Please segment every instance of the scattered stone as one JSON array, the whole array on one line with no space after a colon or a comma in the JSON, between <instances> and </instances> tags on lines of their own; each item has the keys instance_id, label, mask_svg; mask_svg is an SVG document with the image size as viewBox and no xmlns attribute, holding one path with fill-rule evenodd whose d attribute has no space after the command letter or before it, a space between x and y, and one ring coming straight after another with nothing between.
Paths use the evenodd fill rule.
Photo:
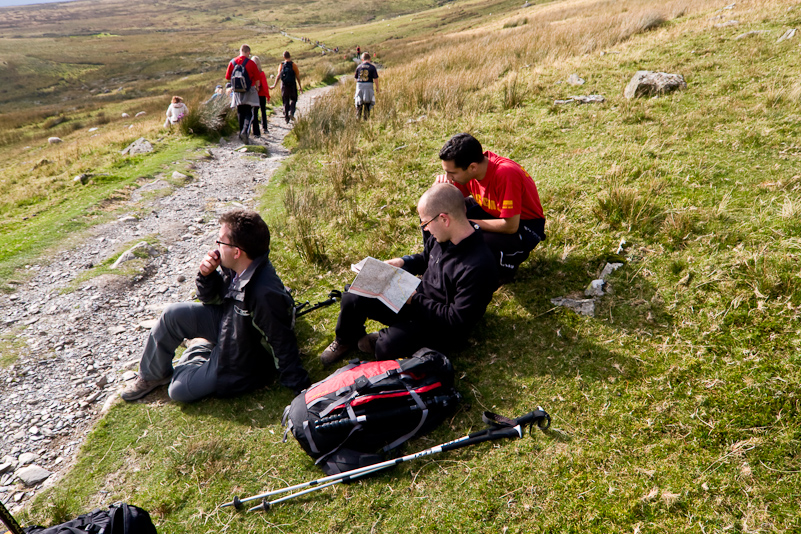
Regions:
<instances>
[{"instance_id":1,"label":"scattered stone","mask_svg":"<svg viewBox=\"0 0 801 534\"><path fill-rule=\"evenodd\" d=\"M52 145L54 144L58 144L63 142L61 138L57 137L49 137L48 139L48 143Z\"/></svg>"},{"instance_id":2,"label":"scattered stone","mask_svg":"<svg viewBox=\"0 0 801 534\"><path fill-rule=\"evenodd\" d=\"M104 388L109 382L109 380L107 376L103 375L95 383L96 387L100 389Z\"/></svg>"},{"instance_id":3,"label":"scattered stone","mask_svg":"<svg viewBox=\"0 0 801 534\"><path fill-rule=\"evenodd\" d=\"M754 30L742 34L736 37L734 40L741 40L743 39L751 36L765 34L771 32L768 30Z\"/></svg>"},{"instance_id":4,"label":"scattered stone","mask_svg":"<svg viewBox=\"0 0 801 534\"><path fill-rule=\"evenodd\" d=\"M49 471L37 465L32 465L27 467L20 469L15 472L15 476L24 484L27 486L34 486L46 480L52 473Z\"/></svg>"},{"instance_id":5,"label":"scattered stone","mask_svg":"<svg viewBox=\"0 0 801 534\"><path fill-rule=\"evenodd\" d=\"M569 76L567 80L567 83L571 85L577 86L585 84L585 80L580 77L576 74L574 73Z\"/></svg>"},{"instance_id":6,"label":"scattered stone","mask_svg":"<svg viewBox=\"0 0 801 534\"><path fill-rule=\"evenodd\" d=\"M109 327L107 331L111 335L116 335L127 332L129 330L125 327L121 326L116 326L114 327Z\"/></svg>"},{"instance_id":7,"label":"scattered stone","mask_svg":"<svg viewBox=\"0 0 801 534\"><path fill-rule=\"evenodd\" d=\"M73 182L78 183L84 185L89 181L90 175L85 173L83 173L78 175L73 178Z\"/></svg>"},{"instance_id":8,"label":"scattered stone","mask_svg":"<svg viewBox=\"0 0 801 534\"><path fill-rule=\"evenodd\" d=\"M143 240L142 242L138 243L131 248L121 254L111 267L111 269L116 269L123 263L136 259L144 255L154 257L158 255L156 249Z\"/></svg>"},{"instance_id":9,"label":"scattered stone","mask_svg":"<svg viewBox=\"0 0 801 534\"><path fill-rule=\"evenodd\" d=\"M141 112L136 113L135 117L140 117L146 115L146 112L144 111L139 111Z\"/></svg>"},{"instance_id":10,"label":"scattered stone","mask_svg":"<svg viewBox=\"0 0 801 534\"><path fill-rule=\"evenodd\" d=\"M183 275L179 275L176 279L176 280L178 283L182 283L186 281L186 277Z\"/></svg>"},{"instance_id":11,"label":"scattered stone","mask_svg":"<svg viewBox=\"0 0 801 534\"><path fill-rule=\"evenodd\" d=\"M594 317L595 311L595 300L591 298L589 299L574 299L562 297L551 299L551 303L557 306L566 307L574 311L579 314L587 316Z\"/></svg>"},{"instance_id":12,"label":"scattered stone","mask_svg":"<svg viewBox=\"0 0 801 534\"><path fill-rule=\"evenodd\" d=\"M38 457L35 453L30 452L26 452L21 454L18 459L18 462L20 466L26 465L31 463L35 461Z\"/></svg>"},{"instance_id":13,"label":"scattered stone","mask_svg":"<svg viewBox=\"0 0 801 534\"><path fill-rule=\"evenodd\" d=\"M618 269L624 265L623 263L607 263L604 267L599 277L604 280L613 272Z\"/></svg>"},{"instance_id":14,"label":"scattered stone","mask_svg":"<svg viewBox=\"0 0 801 534\"><path fill-rule=\"evenodd\" d=\"M580 104L603 103L606 99L601 95L587 95L585 96L572 96L567 99L563 100L555 100L553 104L559 105L564 104L575 103Z\"/></svg>"},{"instance_id":15,"label":"scattered stone","mask_svg":"<svg viewBox=\"0 0 801 534\"><path fill-rule=\"evenodd\" d=\"M176 171L172 173L172 178L175 179L182 180L186 180L190 177L185 174Z\"/></svg>"},{"instance_id":16,"label":"scattered stone","mask_svg":"<svg viewBox=\"0 0 801 534\"><path fill-rule=\"evenodd\" d=\"M125 215L127 216L123 216L118 219L119 222L137 222L139 219L137 217L129 215Z\"/></svg>"},{"instance_id":17,"label":"scattered stone","mask_svg":"<svg viewBox=\"0 0 801 534\"><path fill-rule=\"evenodd\" d=\"M128 118L131 116L127 113L123 112L121 115L122 118Z\"/></svg>"},{"instance_id":18,"label":"scattered stone","mask_svg":"<svg viewBox=\"0 0 801 534\"><path fill-rule=\"evenodd\" d=\"M128 381L133 379L137 377L137 373L133 371L126 371L122 376L122 380L124 381ZM137 363L138 365L138 360Z\"/></svg>"},{"instance_id":19,"label":"scattered stone","mask_svg":"<svg viewBox=\"0 0 801 534\"><path fill-rule=\"evenodd\" d=\"M633 77L625 89L624 96L628 99L645 96L668 93L676 90L688 88L686 82L682 75L648 71L638 71Z\"/></svg>"},{"instance_id":20,"label":"scattered stone","mask_svg":"<svg viewBox=\"0 0 801 534\"><path fill-rule=\"evenodd\" d=\"M715 28L724 28L738 25L740 21L736 20L730 20L728 21L723 23L719 23L714 25Z\"/></svg>"},{"instance_id":21,"label":"scattered stone","mask_svg":"<svg viewBox=\"0 0 801 534\"><path fill-rule=\"evenodd\" d=\"M138 323L137 327L143 330L151 330L156 325L158 321L157 319L152 319L154 320L145 320Z\"/></svg>"},{"instance_id":22,"label":"scattered stone","mask_svg":"<svg viewBox=\"0 0 801 534\"><path fill-rule=\"evenodd\" d=\"M585 296L590 297L599 297L605 295L605 288L607 284L603 279L597 279L590 282L590 283L584 292Z\"/></svg>"},{"instance_id":23,"label":"scattered stone","mask_svg":"<svg viewBox=\"0 0 801 534\"><path fill-rule=\"evenodd\" d=\"M93 127L89 129L88 132L94 132L100 129L97 127Z\"/></svg>"},{"instance_id":24,"label":"scattered stone","mask_svg":"<svg viewBox=\"0 0 801 534\"><path fill-rule=\"evenodd\" d=\"M780 43L786 40L788 40L792 38L796 35L797 31L798 30L794 28L792 29L788 29L777 41L777 43Z\"/></svg>"},{"instance_id":25,"label":"scattered stone","mask_svg":"<svg viewBox=\"0 0 801 534\"><path fill-rule=\"evenodd\" d=\"M0 474L3 474L10 471L14 468L15 464L13 461L11 461L4 459L0 464Z\"/></svg>"},{"instance_id":26,"label":"scattered stone","mask_svg":"<svg viewBox=\"0 0 801 534\"><path fill-rule=\"evenodd\" d=\"M121 155L132 155L130 156L152 152L153 148L152 144L143 137L138 139L132 143L122 151L121 150Z\"/></svg>"}]
</instances>

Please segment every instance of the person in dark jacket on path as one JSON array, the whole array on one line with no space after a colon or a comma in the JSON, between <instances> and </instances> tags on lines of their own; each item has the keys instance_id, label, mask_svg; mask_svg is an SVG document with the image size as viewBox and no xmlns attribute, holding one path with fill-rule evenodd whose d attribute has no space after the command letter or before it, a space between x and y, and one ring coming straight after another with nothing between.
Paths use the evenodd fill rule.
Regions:
<instances>
[{"instance_id":1,"label":"person in dark jacket on path","mask_svg":"<svg viewBox=\"0 0 801 534\"><path fill-rule=\"evenodd\" d=\"M336 338L320 356L323 365L328 366L343 358L354 346L380 360L408 357L424 346L447 353L465 342L471 330L483 316L498 284L496 263L479 230L468 222L463 194L452 184L439 183L432 186L420 199L417 207L424 238L424 252L389 260L385 262L422 277L420 285L397 314L377 299L360 296L346 292L341 299L341 309L335 331ZM367 334L364 326L367 318L378 321L388 326L379 332Z\"/></svg>"},{"instance_id":2,"label":"person in dark jacket on path","mask_svg":"<svg viewBox=\"0 0 801 534\"><path fill-rule=\"evenodd\" d=\"M196 281L199 303L190 302L173 304L167 307L148 337L139 368L139 376L120 394L124 400L131 401L143 397L161 385L169 384L168 394L174 401L193 402L209 396L230 397L263 387L277 374L281 383L297 394L312 383L302 365L293 328L293 302L269 260L270 233L266 224L257 213L244 210L234 210L221 216L217 243L218 248L207 253L200 265ZM174 368L172 362L175 351L184 339L194 340Z\"/></svg>"}]
</instances>

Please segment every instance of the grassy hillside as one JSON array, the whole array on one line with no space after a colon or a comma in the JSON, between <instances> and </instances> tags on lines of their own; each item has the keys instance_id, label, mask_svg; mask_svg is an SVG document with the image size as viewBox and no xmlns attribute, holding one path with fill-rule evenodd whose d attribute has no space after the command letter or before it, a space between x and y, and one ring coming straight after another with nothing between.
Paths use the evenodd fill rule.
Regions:
<instances>
[{"instance_id":1,"label":"grassy hillside","mask_svg":"<svg viewBox=\"0 0 801 534\"><path fill-rule=\"evenodd\" d=\"M77 466L61 483L30 506L25 519L50 522L119 498L150 509L163 532L290 530L296 532L798 532L801 461L799 366L801 295L800 38L776 42L787 29L801 26L801 8L789 0L737 2L732 10L717 1L573 0L530 6L463 1L364 25L307 29L312 39L376 46L385 65L378 105L369 124L354 121L351 82L333 90L295 127L293 158L263 195L263 209L276 237L272 258L288 285L322 295L350 280L349 264L368 254L385 259L419 247L415 202L439 170L438 149L454 132L471 131L488 149L519 161L536 179L546 212L548 240L537 248L516 282L499 290L467 349L453 356L467 404L448 424L408 447L415 451L480 428L483 409L515 416L542 404L562 433L483 445L404 465L369 481L333 488L261 514L244 515L216 508L235 494L246 495L319 477L319 472L293 442L281 443L280 413L292 396L277 386L237 400L210 400L189 406L153 401L115 407L89 437ZM552 306L552 297L580 295L625 238L626 265L609 278L613 292L601 299L595 318ZM625 100L622 89L637 70L660 70L685 75L686 91L649 99ZM336 309L326 309L300 322L298 333L314 380L326 376L315 358L333 337ZM604 104L559 106L553 101L574 95L602 94ZM587 80L582 87L565 83L573 72ZM441 27L422 32L415 21Z\"/></svg>"}]
</instances>

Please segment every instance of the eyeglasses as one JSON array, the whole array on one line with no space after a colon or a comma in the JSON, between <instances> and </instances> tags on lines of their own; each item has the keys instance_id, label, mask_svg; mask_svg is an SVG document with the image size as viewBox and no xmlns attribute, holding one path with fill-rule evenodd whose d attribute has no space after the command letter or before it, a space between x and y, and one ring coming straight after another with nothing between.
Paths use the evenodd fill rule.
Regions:
<instances>
[{"instance_id":1,"label":"eyeglasses","mask_svg":"<svg viewBox=\"0 0 801 534\"><path fill-rule=\"evenodd\" d=\"M225 245L234 248L241 248L236 245L235 245L217 240L215 243L218 245Z\"/></svg>"},{"instance_id":2,"label":"eyeglasses","mask_svg":"<svg viewBox=\"0 0 801 534\"><path fill-rule=\"evenodd\" d=\"M434 217L427 221L423 223L424 222L421 222L420 227L422 230L426 230L424 229L441 215L441 213L434 216Z\"/></svg>"}]
</instances>

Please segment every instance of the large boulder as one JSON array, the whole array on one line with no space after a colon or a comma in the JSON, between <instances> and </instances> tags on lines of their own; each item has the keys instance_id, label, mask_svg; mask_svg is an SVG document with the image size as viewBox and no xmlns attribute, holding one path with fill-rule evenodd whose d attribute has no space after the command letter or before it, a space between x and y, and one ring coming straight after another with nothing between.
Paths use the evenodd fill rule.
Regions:
<instances>
[{"instance_id":1,"label":"large boulder","mask_svg":"<svg viewBox=\"0 0 801 534\"><path fill-rule=\"evenodd\" d=\"M627 85L624 91L624 95L627 99L668 93L676 90L688 88L686 82L682 75L648 71L638 71Z\"/></svg>"},{"instance_id":2,"label":"large boulder","mask_svg":"<svg viewBox=\"0 0 801 534\"><path fill-rule=\"evenodd\" d=\"M153 151L153 146L143 137L138 139L132 143L121 152L122 155L134 155L148 153Z\"/></svg>"}]
</instances>

